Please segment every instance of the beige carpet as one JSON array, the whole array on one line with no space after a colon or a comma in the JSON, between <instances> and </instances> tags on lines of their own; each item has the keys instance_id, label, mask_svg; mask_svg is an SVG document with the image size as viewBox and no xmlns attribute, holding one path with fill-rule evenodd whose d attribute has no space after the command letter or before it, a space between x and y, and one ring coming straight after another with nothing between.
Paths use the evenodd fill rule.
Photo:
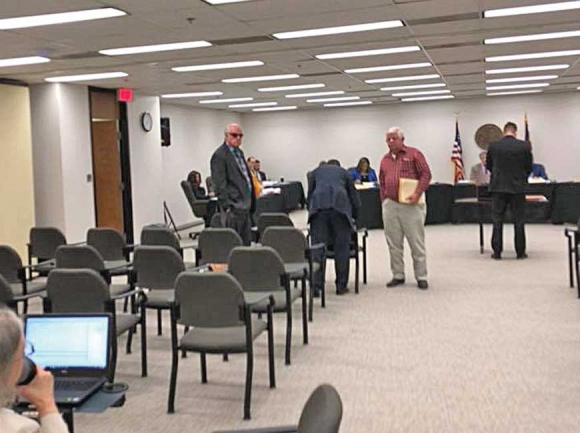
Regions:
<instances>
[{"instance_id":1,"label":"beige carpet","mask_svg":"<svg viewBox=\"0 0 580 433\"><path fill-rule=\"evenodd\" d=\"M566 247L562 226L536 225L527 226L529 260L515 261L511 228L505 229L506 245L505 259L500 262L489 259L489 247L484 255L479 255L476 225L427 226L427 239L430 291L419 291L410 272L405 286L386 290L385 283L390 277L387 248L381 230L369 233L369 284L361 287L361 295L334 296L332 265L328 277L330 294L325 311L317 303L308 346L302 346L299 307L295 312L292 366L283 365L284 317L276 317L276 344L277 390L268 389L266 336L257 339L251 421L241 420L246 360L243 355L232 356L227 364L217 356L208 357L209 384L200 384L199 357L193 354L180 363L175 415L166 414L170 361L169 335L155 336L155 314L149 313L149 378L140 378L138 338L132 355L119 356L117 380L130 384L126 406L99 414L76 414L77 433L196 432L295 423L305 400L316 385L327 381L337 387L344 402L343 433L398 432L428 433L454 432L577 432L580 427L580 303L574 290L568 289ZM292 217L303 224L304 214L299 212ZM407 271L412 272L411 262L407 261Z\"/></svg>"}]
</instances>

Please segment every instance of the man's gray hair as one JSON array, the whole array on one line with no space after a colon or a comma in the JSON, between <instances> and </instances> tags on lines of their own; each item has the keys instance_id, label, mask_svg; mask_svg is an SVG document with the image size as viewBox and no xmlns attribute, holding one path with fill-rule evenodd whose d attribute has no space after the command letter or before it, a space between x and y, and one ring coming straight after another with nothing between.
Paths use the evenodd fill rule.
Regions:
<instances>
[{"instance_id":1,"label":"man's gray hair","mask_svg":"<svg viewBox=\"0 0 580 433\"><path fill-rule=\"evenodd\" d=\"M8 377L11 371L11 367L23 334L22 322L13 311L5 307L0 307L0 408L7 405L14 399L15 391L8 383Z\"/></svg>"},{"instance_id":2,"label":"man's gray hair","mask_svg":"<svg viewBox=\"0 0 580 433\"><path fill-rule=\"evenodd\" d=\"M387 134L392 133L396 133L401 140L404 140L405 136L404 137L404 132L402 128L398 127L394 126L396 127L392 127L387 130Z\"/></svg>"}]
</instances>

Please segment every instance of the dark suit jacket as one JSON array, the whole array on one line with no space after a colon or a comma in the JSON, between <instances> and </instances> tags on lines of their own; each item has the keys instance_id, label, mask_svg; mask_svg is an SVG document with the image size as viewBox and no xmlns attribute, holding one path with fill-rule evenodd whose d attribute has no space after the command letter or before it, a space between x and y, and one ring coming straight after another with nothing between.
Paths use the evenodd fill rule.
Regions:
<instances>
[{"instance_id":1,"label":"dark suit jacket","mask_svg":"<svg viewBox=\"0 0 580 433\"><path fill-rule=\"evenodd\" d=\"M261 182L267 180L267 176L266 176L265 172L261 171L257 171L258 180Z\"/></svg>"},{"instance_id":2,"label":"dark suit jacket","mask_svg":"<svg viewBox=\"0 0 580 433\"><path fill-rule=\"evenodd\" d=\"M249 188L248 183L244 174L241 170L234 156L227 145L224 142L214 153L211 158L211 175L214 189L221 209L226 210L230 209L241 211L248 211L253 212L255 208L255 200L254 196L253 185ZM240 149L241 155L244 161L246 160L242 150Z\"/></svg>"},{"instance_id":3,"label":"dark suit jacket","mask_svg":"<svg viewBox=\"0 0 580 433\"><path fill-rule=\"evenodd\" d=\"M335 165L323 165L310 172L308 176L308 198L309 220L319 211L329 209L333 209L345 215L352 226L354 218L356 219L360 205L360 198L357 191L355 190L353 182L347 170Z\"/></svg>"},{"instance_id":4,"label":"dark suit jacket","mask_svg":"<svg viewBox=\"0 0 580 433\"><path fill-rule=\"evenodd\" d=\"M489 188L489 192L513 193L511 194L523 193L526 186L528 177L531 171L533 157L529 145L525 142L510 136L506 136L500 140L490 144L487 153L486 166L491 173Z\"/></svg>"}]
</instances>

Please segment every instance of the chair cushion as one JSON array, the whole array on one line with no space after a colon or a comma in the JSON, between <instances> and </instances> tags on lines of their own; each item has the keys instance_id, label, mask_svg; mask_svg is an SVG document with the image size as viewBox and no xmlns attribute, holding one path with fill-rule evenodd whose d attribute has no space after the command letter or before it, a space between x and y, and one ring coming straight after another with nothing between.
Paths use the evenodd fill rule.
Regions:
<instances>
[{"instance_id":1,"label":"chair cushion","mask_svg":"<svg viewBox=\"0 0 580 433\"><path fill-rule=\"evenodd\" d=\"M285 269L291 279L300 279L304 276L303 270L306 269L306 277L309 273L309 266L307 261L303 263L295 263L285 264ZM314 273L320 269L320 263L314 261L312 267Z\"/></svg>"},{"instance_id":2,"label":"chair cushion","mask_svg":"<svg viewBox=\"0 0 580 433\"><path fill-rule=\"evenodd\" d=\"M147 299L146 306L150 308L168 308L174 303L175 299L175 292L172 288L171 290L149 290L147 293Z\"/></svg>"},{"instance_id":3,"label":"chair cushion","mask_svg":"<svg viewBox=\"0 0 580 433\"><path fill-rule=\"evenodd\" d=\"M216 328L192 328L181 338L179 347L182 349L199 352L218 353L228 352L231 353L243 353L247 351L246 340L246 328L243 324L239 326ZM266 322L259 319L252 319L252 340L255 340L267 327Z\"/></svg>"},{"instance_id":4,"label":"chair cushion","mask_svg":"<svg viewBox=\"0 0 580 433\"><path fill-rule=\"evenodd\" d=\"M116 314L116 335L118 336L122 334L139 323L139 316L131 314Z\"/></svg>"},{"instance_id":5,"label":"chair cushion","mask_svg":"<svg viewBox=\"0 0 580 433\"><path fill-rule=\"evenodd\" d=\"M130 291L132 287L128 284L111 284L109 287L110 295L113 296L117 296L125 293Z\"/></svg>"},{"instance_id":6,"label":"chair cushion","mask_svg":"<svg viewBox=\"0 0 580 433\"><path fill-rule=\"evenodd\" d=\"M286 303L286 292L280 290L278 291L272 292L274 298L275 304L273 310L275 312L279 312L286 311L287 308ZM252 309L253 312L263 313L267 312L267 304L263 303L255 305ZM301 290L292 288L290 291L291 293L291 301L292 303L301 297Z\"/></svg>"}]
</instances>

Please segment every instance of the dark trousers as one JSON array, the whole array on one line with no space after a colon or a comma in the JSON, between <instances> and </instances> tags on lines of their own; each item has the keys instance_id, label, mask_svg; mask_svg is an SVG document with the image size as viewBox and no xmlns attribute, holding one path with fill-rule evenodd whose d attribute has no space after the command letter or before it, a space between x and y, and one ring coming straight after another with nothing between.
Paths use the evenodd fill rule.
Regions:
<instances>
[{"instance_id":1,"label":"dark trousers","mask_svg":"<svg viewBox=\"0 0 580 433\"><path fill-rule=\"evenodd\" d=\"M492 247L495 254L500 255L503 249L503 221L509 204L514 222L514 228L515 234L514 239L516 254L521 257L526 251L525 226L525 205L526 203L525 194L496 193L492 193L492 220L493 224Z\"/></svg>"},{"instance_id":2,"label":"dark trousers","mask_svg":"<svg viewBox=\"0 0 580 433\"><path fill-rule=\"evenodd\" d=\"M350 244L352 229L348 221L346 216L332 209L327 210L323 210L313 215L310 225L312 240L313 244L323 243L328 247L330 246L334 252L335 269L336 277L336 287L338 291L346 288L349 280L349 258ZM322 266L320 271L318 271L313 275L314 283L314 291L317 292L322 288L324 279L323 270L326 266Z\"/></svg>"},{"instance_id":3,"label":"dark trousers","mask_svg":"<svg viewBox=\"0 0 580 433\"><path fill-rule=\"evenodd\" d=\"M228 211L221 215L223 219L225 215L225 222L222 218L222 226L229 228L231 228L239 234L242 239L244 246L251 246L251 228L252 226L250 212L248 211L236 210L234 211Z\"/></svg>"}]
</instances>

